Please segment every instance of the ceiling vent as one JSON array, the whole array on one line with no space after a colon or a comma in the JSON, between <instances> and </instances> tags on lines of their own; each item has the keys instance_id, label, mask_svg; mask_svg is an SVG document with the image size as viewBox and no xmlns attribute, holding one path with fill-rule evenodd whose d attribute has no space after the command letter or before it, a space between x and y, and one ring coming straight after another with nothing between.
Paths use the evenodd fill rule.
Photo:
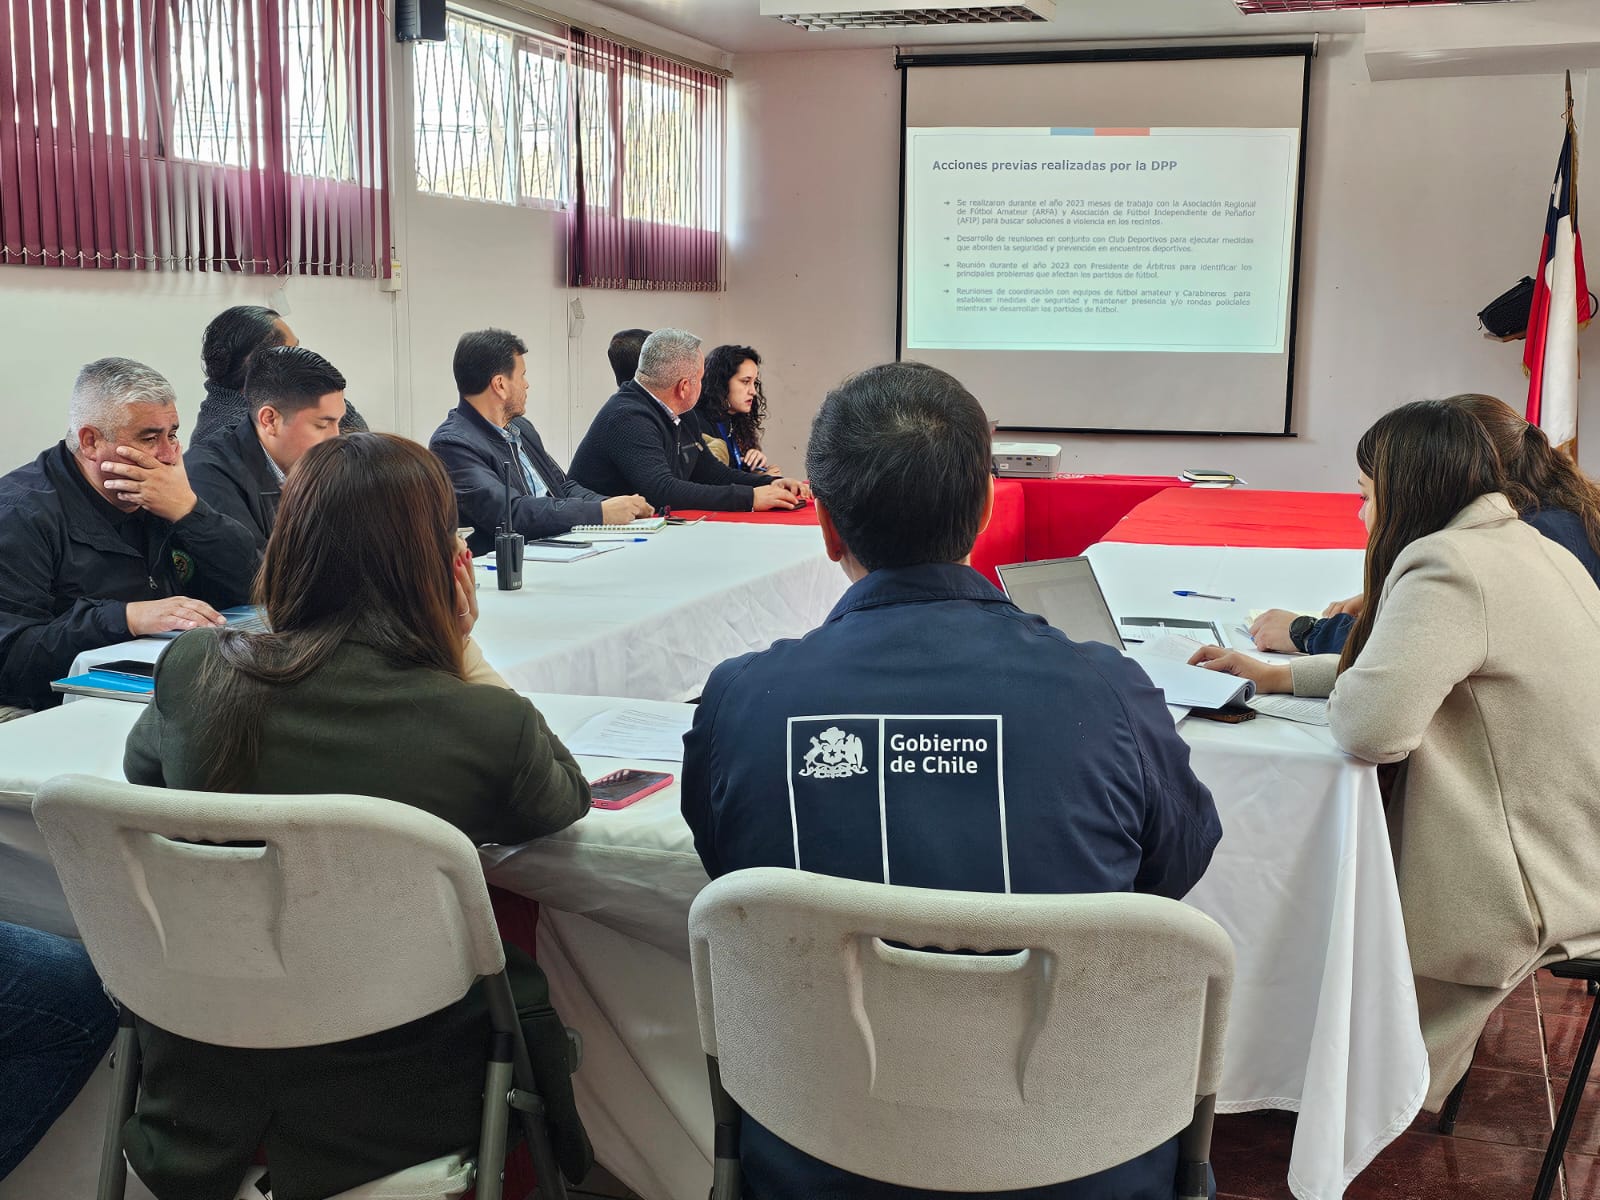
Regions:
<instances>
[{"instance_id":1,"label":"ceiling vent","mask_svg":"<svg viewBox=\"0 0 1600 1200\"><path fill-rule=\"evenodd\" d=\"M1463 4L1527 2L1525 0L1234 0L1238 8L1243 14L1294 14L1317 13L1352 10L1389 9L1413 9Z\"/></svg>"},{"instance_id":2,"label":"ceiling vent","mask_svg":"<svg viewBox=\"0 0 1600 1200\"><path fill-rule=\"evenodd\" d=\"M912 4L881 3L876 7L862 7L858 0L762 0L761 13L809 31L877 29L920 26L971 25L1050 21L1055 17L1054 0L1028 0L943 6Z\"/></svg>"}]
</instances>

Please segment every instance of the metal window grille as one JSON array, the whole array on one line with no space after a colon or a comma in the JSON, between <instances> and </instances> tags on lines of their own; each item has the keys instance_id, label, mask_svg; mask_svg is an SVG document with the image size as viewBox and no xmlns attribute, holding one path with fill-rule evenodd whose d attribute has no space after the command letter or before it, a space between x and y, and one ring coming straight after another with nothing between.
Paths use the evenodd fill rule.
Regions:
<instances>
[{"instance_id":1,"label":"metal window grille","mask_svg":"<svg viewBox=\"0 0 1600 1200\"><path fill-rule=\"evenodd\" d=\"M424 192L501 203L553 208L569 201L567 71L565 47L560 41L451 12L447 20L447 41L417 45L415 61L415 128L417 187Z\"/></svg>"}]
</instances>

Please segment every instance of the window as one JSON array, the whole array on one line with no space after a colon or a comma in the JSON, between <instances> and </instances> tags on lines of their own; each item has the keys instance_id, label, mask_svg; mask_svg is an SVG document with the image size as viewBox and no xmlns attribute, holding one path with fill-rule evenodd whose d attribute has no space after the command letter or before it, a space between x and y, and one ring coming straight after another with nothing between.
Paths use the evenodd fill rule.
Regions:
<instances>
[{"instance_id":1,"label":"window","mask_svg":"<svg viewBox=\"0 0 1600 1200\"><path fill-rule=\"evenodd\" d=\"M567 210L569 279L576 286L720 290L724 133L722 77L575 30L563 38L513 28L451 11L445 42L417 46L415 62L417 188L425 192L500 203Z\"/></svg>"},{"instance_id":2,"label":"window","mask_svg":"<svg viewBox=\"0 0 1600 1200\"><path fill-rule=\"evenodd\" d=\"M415 51L416 141L417 188L421 191L470 199L555 208L568 200L566 67L564 43L556 39L514 30L451 12L448 17L446 42L418 44Z\"/></svg>"},{"instance_id":3,"label":"window","mask_svg":"<svg viewBox=\"0 0 1600 1200\"><path fill-rule=\"evenodd\" d=\"M369 0L96 0L64 6L51 0L9 0L11 39L0 43L0 262L77 267L327 273L370 276L387 271L389 234L384 92L387 73L385 17Z\"/></svg>"}]
</instances>

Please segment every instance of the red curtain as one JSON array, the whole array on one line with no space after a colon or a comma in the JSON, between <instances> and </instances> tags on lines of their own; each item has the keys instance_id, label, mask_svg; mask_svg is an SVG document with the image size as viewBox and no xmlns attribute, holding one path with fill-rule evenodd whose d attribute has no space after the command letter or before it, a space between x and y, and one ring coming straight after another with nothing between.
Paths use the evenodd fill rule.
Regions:
<instances>
[{"instance_id":1,"label":"red curtain","mask_svg":"<svg viewBox=\"0 0 1600 1200\"><path fill-rule=\"evenodd\" d=\"M722 199L725 134L724 84L722 77L575 30L570 34L570 82L573 110L575 170L573 202L568 213L568 281L571 286L666 290L716 291L723 287Z\"/></svg>"},{"instance_id":2,"label":"red curtain","mask_svg":"<svg viewBox=\"0 0 1600 1200\"><path fill-rule=\"evenodd\" d=\"M390 242L386 31L381 9L367 0L0 0L0 263L103 269L198 270L356 275L388 274Z\"/></svg>"}]
</instances>

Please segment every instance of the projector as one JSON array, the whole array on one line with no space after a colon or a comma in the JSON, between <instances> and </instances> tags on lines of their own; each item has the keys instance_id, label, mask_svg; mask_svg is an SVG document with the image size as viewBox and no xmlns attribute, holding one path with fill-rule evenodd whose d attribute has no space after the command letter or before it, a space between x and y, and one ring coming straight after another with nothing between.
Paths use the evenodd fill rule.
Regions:
<instances>
[{"instance_id":1,"label":"projector","mask_svg":"<svg viewBox=\"0 0 1600 1200\"><path fill-rule=\"evenodd\" d=\"M1002 478L1052 478L1057 474L1062 449L1060 445L1048 443L994 441L992 445L992 462L995 473Z\"/></svg>"},{"instance_id":2,"label":"projector","mask_svg":"<svg viewBox=\"0 0 1600 1200\"><path fill-rule=\"evenodd\" d=\"M964 3L936 0L838 0L761 0L760 13L812 32L955 24L985 24L1050 21L1055 16L1054 0L968 0Z\"/></svg>"}]
</instances>

